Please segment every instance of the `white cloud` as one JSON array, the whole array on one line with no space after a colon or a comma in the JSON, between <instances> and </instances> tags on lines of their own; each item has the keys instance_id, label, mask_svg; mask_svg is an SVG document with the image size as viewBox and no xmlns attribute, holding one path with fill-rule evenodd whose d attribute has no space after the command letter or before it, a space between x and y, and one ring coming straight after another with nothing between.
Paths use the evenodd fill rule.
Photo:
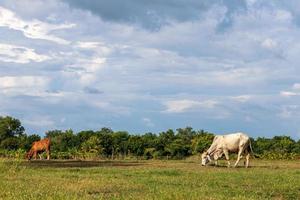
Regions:
<instances>
[{"instance_id":1,"label":"white cloud","mask_svg":"<svg viewBox=\"0 0 300 200\"><path fill-rule=\"evenodd\" d=\"M299 83L295 83L295 85L294 83L291 89L291 91L281 91L280 94L281 96L288 97L296 96L300 96L300 90L299 92L300 88L300 84Z\"/></svg>"},{"instance_id":2,"label":"white cloud","mask_svg":"<svg viewBox=\"0 0 300 200\"><path fill-rule=\"evenodd\" d=\"M298 93L290 91L282 91L281 90L280 95L286 97L296 96L300 95L300 93Z\"/></svg>"},{"instance_id":3,"label":"white cloud","mask_svg":"<svg viewBox=\"0 0 300 200\"><path fill-rule=\"evenodd\" d=\"M280 9L276 11L275 14L275 20L286 22L288 21L289 23L293 18L292 13L286 10L282 10Z\"/></svg>"},{"instance_id":4,"label":"white cloud","mask_svg":"<svg viewBox=\"0 0 300 200\"><path fill-rule=\"evenodd\" d=\"M28 48L22 46L18 46L14 45L0 43L0 61L7 62L23 63L36 62L42 62L46 60L50 59L50 57L46 55L37 54L34 49Z\"/></svg>"},{"instance_id":5,"label":"white cloud","mask_svg":"<svg viewBox=\"0 0 300 200\"><path fill-rule=\"evenodd\" d=\"M218 69L210 70L206 70L203 72L200 71L199 74L191 72L188 74L178 74L183 77L181 78L186 78L187 82L193 82L197 84L208 85L217 86L215 85L230 86L238 86L241 84L257 84L260 82L265 81L267 74L268 70L258 67L244 67L246 68Z\"/></svg>"},{"instance_id":6,"label":"white cloud","mask_svg":"<svg viewBox=\"0 0 300 200\"><path fill-rule=\"evenodd\" d=\"M248 6L252 6L253 5L258 1L256 0L248 0L246 1L248 5Z\"/></svg>"},{"instance_id":7,"label":"white cloud","mask_svg":"<svg viewBox=\"0 0 300 200\"><path fill-rule=\"evenodd\" d=\"M272 38L268 38L266 39L261 43L262 47L269 49L273 49L277 47L278 46L277 42L271 39Z\"/></svg>"},{"instance_id":8,"label":"white cloud","mask_svg":"<svg viewBox=\"0 0 300 200\"><path fill-rule=\"evenodd\" d=\"M236 101L244 103L249 101L252 97L251 95L238 95L240 96L235 96L231 98L235 100L236 100Z\"/></svg>"},{"instance_id":9,"label":"white cloud","mask_svg":"<svg viewBox=\"0 0 300 200\"><path fill-rule=\"evenodd\" d=\"M98 48L101 44L102 43L96 42L77 42L76 46L77 46L84 49L94 49Z\"/></svg>"},{"instance_id":10,"label":"white cloud","mask_svg":"<svg viewBox=\"0 0 300 200\"><path fill-rule=\"evenodd\" d=\"M1 89L0 93L1 93L7 96L16 95L24 95L43 96L48 95L45 91L47 90L47 86L49 85L50 80L48 77L32 76L4 76L0 77L0 89Z\"/></svg>"},{"instance_id":11,"label":"white cloud","mask_svg":"<svg viewBox=\"0 0 300 200\"><path fill-rule=\"evenodd\" d=\"M28 87L37 86L41 86L43 87L47 85L48 81L48 79L44 77L25 76L3 76L1 77L0 78L0 88L4 89L7 88L13 88Z\"/></svg>"},{"instance_id":12,"label":"white cloud","mask_svg":"<svg viewBox=\"0 0 300 200\"><path fill-rule=\"evenodd\" d=\"M78 42L73 46L80 51L83 50L88 50L92 52L93 52L94 57L105 57L110 55L114 50L114 49L118 48L120 48L113 45L109 45L102 42Z\"/></svg>"},{"instance_id":13,"label":"white cloud","mask_svg":"<svg viewBox=\"0 0 300 200\"><path fill-rule=\"evenodd\" d=\"M174 113L180 113L184 112L191 111L194 109L210 109L214 108L217 104L218 102L214 100L198 101L183 99L185 100L173 100L165 102L164 105L166 106L166 110L163 112Z\"/></svg>"},{"instance_id":14,"label":"white cloud","mask_svg":"<svg viewBox=\"0 0 300 200\"><path fill-rule=\"evenodd\" d=\"M298 118L299 114L300 114L299 105L285 105L281 106L281 113L278 115L282 118L290 118L295 117L293 118Z\"/></svg>"},{"instance_id":15,"label":"white cloud","mask_svg":"<svg viewBox=\"0 0 300 200\"><path fill-rule=\"evenodd\" d=\"M300 90L300 83L296 83L293 85L293 89L296 90Z\"/></svg>"},{"instance_id":16,"label":"white cloud","mask_svg":"<svg viewBox=\"0 0 300 200\"><path fill-rule=\"evenodd\" d=\"M12 11L0 6L0 27L6 27L10 29L17 30L23 32L24 36L34 39L42 39L58 43L59 44L69 44L70 42L64 39L51 34L52 31L62 29L69 29L75 26L75 24L51 24L34 19L35 20L29 21L23 20L17 16Z\"/></svg>"},{"instance_id":17,"label":"white cloud","mask_svg":"<svg viewBox=\"0 0 300 200\"><path fill-rule=\"evenodd\" d=\"M150 127L154 127L155 126L151 119L144 117L146 118L142 118L142 122L147 126Z\"/></svg>"},{"instance_id":18,"label":"white cloud","mask_svg":"<svg viewBox=\"0 0 300 200\"><path fill-rule=\"evenodd\" d=\"M45 128L45 127L49 128L53 128L55 124L55 121L49 116L34 116L34 117L22 119L22 123L25 123L23 124L28 125L36 127L41 127Z\"/></svg>"},{"instance_id":19,"label":"white cloud","mask_svg":"<svg viewBox=\"0 0 300 200\"><path fill-rule=\"evenodd\" d=\"M109 102L107 99L103 100L102 98L98 99L96 99L92 100L87 98L85 100L88 105L91 105L101 110L109 112L114 115L116 114L119 115L129 115L130 113L130 109L128 107L122 106Z\"/></svg>"},{"instance_id":20,"label":"white cloud","mask_svg":"<svg viewBox=\"0 0 300 200\"><path fill-rule=\"evenodd\" d=\"M66 65L65 68L63 75L68 79L72 79L76 78L76 80L72 80L73 83L75 81L78 82L81 87L87 86L94 83L98 78L99 78L97 73L103 69L105 65L106 61L106 59L107 58L94 56L95 57L85 58L75 58L73 62L73 64Z\"/></svg>"}]
</instances>

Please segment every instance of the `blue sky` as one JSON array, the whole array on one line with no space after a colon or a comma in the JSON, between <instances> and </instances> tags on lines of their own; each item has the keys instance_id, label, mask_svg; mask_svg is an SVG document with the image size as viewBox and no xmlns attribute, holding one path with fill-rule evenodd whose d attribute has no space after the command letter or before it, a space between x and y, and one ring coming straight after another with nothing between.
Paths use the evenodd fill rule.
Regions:
<instances>
[{"instance_id":1,"label":"blue sky","mask_svg":"<svg viewBox=\"0 0 300 200\"><path fill-rule=\"evenodd\" d=\"M0 0L0 115L11 115L21 120L28 133L43 134L46 130L71 128L76 131L88 129L98 130L102 127L110 127L114 130L126 130L133 133L157 132L172 128L191 126L196 129L202 129L218 133L243 131L254 137L260 136L289 135L295 138L300 138L300 38L300 2L296 0L283 1L279 0L262 1L258 0L217 0L213 1L185 0L126 0L97 1L87 0Z\"/></svg>"}]
</instances>

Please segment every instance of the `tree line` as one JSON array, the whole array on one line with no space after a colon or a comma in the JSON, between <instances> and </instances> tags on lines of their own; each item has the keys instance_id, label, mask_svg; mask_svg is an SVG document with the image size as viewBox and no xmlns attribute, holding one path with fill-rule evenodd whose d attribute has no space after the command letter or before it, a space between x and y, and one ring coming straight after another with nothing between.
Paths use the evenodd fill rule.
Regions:
<instances>
[{"instance_id":1,"label":"tree line","mask_svg":"<svg viewBox=\"0 0 300 200\"><path fill-rule=\"evenodd\" d=\"M150 132L141 134L131 134L125 131L114 131L109 128L103 128L97 131L89 130L81 131L76 133L71 130L51 130L46 132L45 137L51 138L51 157L61 159L90 159L98 158L121 159L139 158L142 159L182 159L194 155L198 155L208 148L212 142L215 134L202 130L195 130L189 126L185 128L179 128L175 130L170 129L156 134ZM41 136L36 134L26 134L24 128L19 120L10 116L0 117L0 157L23 157L30 148L33 142L41 139ZM257 157L272 159L294 159L300 157L300 140L296 141L289 136L275 136L272 138L259 137L255 139L251 138L252 147Z\"/></svg>"}]
</instances>

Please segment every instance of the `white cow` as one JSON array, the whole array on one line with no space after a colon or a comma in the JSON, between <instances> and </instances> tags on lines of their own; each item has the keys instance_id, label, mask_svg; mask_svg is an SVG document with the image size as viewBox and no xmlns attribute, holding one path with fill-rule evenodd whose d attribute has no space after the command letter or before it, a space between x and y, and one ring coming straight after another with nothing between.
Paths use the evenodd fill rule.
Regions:
<instances>
[{"instance_id":1,"label":"white cow","mask_svg":"<svg viewBox=\"0 0 300 200\"><path fill-rule=\"evenodd\" d=\"M215 136L213 142L208 150L203 153L202 156L202 166L206 165L210 161L214 160L216 165L217 165L217 160L224 154L228 164L228 168L229 166L230 168L229 155L230 152L234 153L238 153L237 161L235 163L234 167L236 167L242 157L243 152L246 156L246 160L245 167L247 168L249 164L250 151L252 153L252 149L250 139L246 134L239 132L238 133L234 133L226 135L219 135Z\"/></svg>"}]
</instances>

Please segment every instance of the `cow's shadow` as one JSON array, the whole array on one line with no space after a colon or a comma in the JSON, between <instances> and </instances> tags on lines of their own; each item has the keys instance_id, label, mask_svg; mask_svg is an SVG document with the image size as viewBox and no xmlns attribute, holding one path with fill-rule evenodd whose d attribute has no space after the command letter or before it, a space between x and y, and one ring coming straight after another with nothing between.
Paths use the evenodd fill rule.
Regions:
<instances>
[{"instance_id":1,"label":"cow's shadow","mask_svg":"<svg viewBox=\"0 0 300 200\"><path fill-rule=\"evenodd\" d=\"M21 164L27 167L36 167L40 168L40 167L61 168L75 168L79 167L79 168L100 167L123 167L140 166L146 164L141 162L135 161L125 161L95 160L33 160L31 161L25 161Z\"/></svg>"},{"instance_id":2,"label":"cow's shadow","mask_svg":"<svg viewBox=\"0 0 300 200\"><path fill-rule=\"evenodd\" d=\"M234 167L234 165L232 165L229 167L228 168L227 164L220 164L216 165L214 164L210 164L205 167L214 168L220 168L235 169L242 169L255 168L264 168L277 169L281 167L274 165L276 166L272 165L249 165L248 168L246 168L243 164L237 165L239 166Z\"/></svg>"},{"instance_id":3,"label":"cow's shadow","mask_svg":"<svg viewBox=\"0 0 300 200\"><path fill-rule=\"evenodd\" d=\"M227 165L209 165L209 167L215 168L213 167L218 168L226 168L230 169L239 168L245 168L245 166L241 165L234 167L232 164L229 168ZM254 168L257 166L248 166L248 168Z\"/></svg>"},{"instance_id":4,"label":"cow's shadow","mask_svg":"<svg viewBox=\"0 0 300 200\"><path fill-rule=\"evenodd\" d=\"M220 160L218 164L219 165L216 165L212 162L208 164L207 163L207 167L214 168L226 168L230 169L233 168L231 169L238 168L246 168L244 164L245 163L240 162L235 168L234 166L234 162L231 163L230 167L227 166L227 162L223 161L225 160ZM261 168L265 168L265 167L267 168L268 166L261 166L251 165L251 164L247 167L250 168L257 168L255 167Z\"/></svg>"}]
</instances>

